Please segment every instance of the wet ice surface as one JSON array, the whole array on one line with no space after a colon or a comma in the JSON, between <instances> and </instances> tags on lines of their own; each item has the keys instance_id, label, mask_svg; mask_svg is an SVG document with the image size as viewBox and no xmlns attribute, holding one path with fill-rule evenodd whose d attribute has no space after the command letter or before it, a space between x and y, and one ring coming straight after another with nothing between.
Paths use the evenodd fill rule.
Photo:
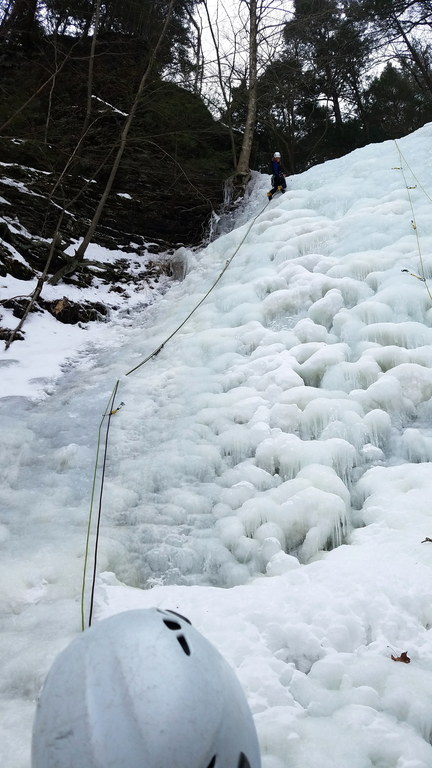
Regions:
<instances>
[{"instance_id":1,"label":"wet ice surface","mask_svg":"<svg viewBox=\"0 0 432 768\"><path fill-rule=\"evenodd\" d=\"M423 193L431 176L431 125L398 142L417 186L411 193L418 230L411 228L412 211L395 142L370 146L289 180L287 193L266 206L248 233L251 221L264 207L268 178L258 178L249 202L251 218L198 253L191 254L189 275L144 312L112 324L90 354L82 354L41 403L15 397L0 400L1 434L2 514L0 531L2 600L0 756L5 768L27 768L33 704L53 657L80 629L80 590L98 426L116 380L120 382L115 404L125 403L111 419L102 513L96 617L143 605L161 605L181 611L217 645L237 671L255 714L265 767L326 768L431 768L431 581L430 514L432 440L431 423L432 302L422 278L431 276L431 200ZM130 375L125 375L165 340L201 299L247 233L246 239L220 283L177 335L154 358ZM410 666L391 661L404 650L412 657Z\"/></svg>"}]
</instances>

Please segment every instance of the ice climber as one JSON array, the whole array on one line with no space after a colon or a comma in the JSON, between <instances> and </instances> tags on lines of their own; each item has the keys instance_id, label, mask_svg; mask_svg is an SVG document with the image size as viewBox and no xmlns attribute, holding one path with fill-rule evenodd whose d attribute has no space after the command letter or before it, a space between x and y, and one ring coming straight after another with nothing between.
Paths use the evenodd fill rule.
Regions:
<instances>
[{"instance_id":1,"label":"ice climber","mask_svg":"<svg viewBox=\"0 0 432 768\"><path fill-rule=\"evenodd\" d=\"M274 194L278 191L284 194L286 187L285 173L281 164L281 155L279 152L275 152L272 159L271 163L272 185L272 189L267 193L267 197L271 200Z\"/></svg>"},{"instance_id":2,"label":"ice climber","mask_svg":"<svg viewBox=\"0 0 432 768\"><path fill-rule=\"evenodd\" d=\"M254 722L243 691L232 669L216 649L183 617L171 611L152 608L124 612L99 622L82 633L57 657L46 679L38 704L33 727L32 768L203 768L260 768L261 760Z\"/></svg>"}]
</instances>

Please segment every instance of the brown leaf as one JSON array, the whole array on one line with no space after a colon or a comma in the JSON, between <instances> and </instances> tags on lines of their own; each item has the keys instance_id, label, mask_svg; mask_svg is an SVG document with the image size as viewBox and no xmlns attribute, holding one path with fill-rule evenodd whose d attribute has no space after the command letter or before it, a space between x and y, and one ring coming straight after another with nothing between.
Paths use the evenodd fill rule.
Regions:
<instances>
[{"instance_id":1,"label":"brown leaf","mask_svg":"<svg viewBox=\"0 0 432 768\"><path fill-rule=\"evenodd\" d=\"M391 655L391 659L395 661L402 662L407 664L411 661L407 654L407 652L402 652L400 656L398 657Z\"/></svg>"},{"instance_id":2,"label":"brown leaf","mask_svg":"<svg viewBox=\"0 0 432 768\"><path fill-rule=\"evenodd\" d=\"M64 310L68 306L69 302L67 298L68 297L64 297L61 299L54 305L53 310L54 314L58 314Z\"/></svg>"}]
</instances>

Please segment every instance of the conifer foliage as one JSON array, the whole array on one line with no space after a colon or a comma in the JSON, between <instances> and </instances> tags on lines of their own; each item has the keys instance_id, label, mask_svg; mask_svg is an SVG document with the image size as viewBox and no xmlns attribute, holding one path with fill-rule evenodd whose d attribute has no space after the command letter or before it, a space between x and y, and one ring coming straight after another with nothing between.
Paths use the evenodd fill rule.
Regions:
<instances>
[{"instance_id":1,"label":"conifer foliage","mask_svg":"<svg viewBox=\"0 0 432 768\"><path fill-rule=\"evenodd\" d=\"M432 75L432 0L293 0L293 14L285 24L283 41L278 57L267 66L260 79L257 118L257 143L255 147L255 160L259 164L272 145L282 148L292 171L297 171L316 163L342 154L372 141L399 137L432 119L431 79Z\"/></svg>"},{"instance_id":2,"label":"conifer foliage","mask_svg":"<svg viewBox=\"0 0 432 768\"><path fill-rule=\"evenodd\" d=\"M232 60L225 49L219 60L219 77L216 86L209 74L215 52L210 53L203 25L199 21L199 8L211 6L204 0L175 0L169 31L158 50L152 75L164 82L169 81L192 93L211 109L214 119L229 129L226 148L231 158L231 171L247 176L248 168L258 168L265 163L274 146L280 147L289 170L298 171L372 141L401 136L432 119L432 0L284 0L279 14L280 42L271 49L265 46L267 33L274 41L275 29L263 24L263 3L237 0L238 10L247 7L249 43L241 47L233 13L232 28ZM16 88L5 87L1 123L35 92L31 115L25 118L33 130L36 121L45 122L45 139L49 142L56 102L57 69L64 67L74 84L80 72L82 100L86 89L87 64L91 42L98 38L94 56L109 59L109 66L95 66L93 75L97 93L126 113L139 73L136 63L146 64L164 23L168 6L167 0L0 0L0 75L3 80L14 71ZM46 117L48 93L53 113ZM19 112L18 129L25 116ZM130 78L124 76L130 67Z\"/></svg>"}]
</instances>

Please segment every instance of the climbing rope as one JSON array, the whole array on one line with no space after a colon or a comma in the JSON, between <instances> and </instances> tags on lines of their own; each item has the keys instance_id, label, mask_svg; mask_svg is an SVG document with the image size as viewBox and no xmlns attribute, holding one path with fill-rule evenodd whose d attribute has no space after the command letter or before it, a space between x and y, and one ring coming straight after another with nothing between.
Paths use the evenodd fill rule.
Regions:
<instances>
[{"instance_id":1,"label":"climbing rope","mask_svg":"<svg viewBox=\"0 0 432 768\"><path fill-rule=\"evenodd\" d=\"M163 342L163 343L138 364L124 375L128 376L137 370L160 352L163 348L184 326L193 315L205 301L220 281L227 270L246 239L253 225L257 219L265 210L271 201L269 200L262 209L256 215L252 220L245 234L232 255L226 262L222 270L207 292L186 317Z\"/></svg>"},{"instance_id":2,"label":"climbing rope","mask_svg":"<svg viewBox=\"0 0 432 768\"><path fill-rule=\"evenodd\" d=\"M90 548L90 540L94 505L96 493L97 475L101 445L102 428L107 418L107 426L105 431L102 471L99 489L98 502L98 511L94 549L93 566L89 612L88 626L91 626L93 613L95 588L97 571L97 561L102 510L102 503L108 448L110 425L112 416L116 414L125 403L121 403L115 408L115 400L120 382L119 378L115 384L106 408L99 425L89 514L84 560L81 596L81 616L82 632L85 628L85 586ZM159 354L165 346L183 327L205 301L218 284L236 256L258 218L268 207L270 200L268 200L264 206L254 217L241 240L215 280L203 297L194 307L180 324L165 338L163 342L139 363L123 375L129 376Z\"/></svg>"},{"instance_id":3,"label":"climbing rope","mask_svg":"<svg viewBox=\"0 0 432 768\"><path fill-rule=\"evenodd\" d=\"M81 595L81 618L82 632L85 628L85 617L84 613L85 595L85 586L89 553L89 547L93 514L97 475L97 466L98 468L102 428L108 415L108 420L107 429L105 433L105 439L104 458L107 454L109 427L111 415L119 410L113 411L113 404L119 383L118 379L111 394L106 408L99 424L98 433L96 455L94 467L91 497L86 540ZM95 549L91 592L92 596L89 619L89 627L91 624L93 603L94 587L96 579L97 555L97 543ZM101 510L101 504L103 489L103 482L105 471L106 460L104 459L103 471L100 491L99 494L99 512L98 517L96 542L98 541L100 524Z\"/></svg>"},{"instance_id":4,"label":"climbing rope","mask_svg":"<svg viewBox=\"0 0 432 768\"><path fill-rule=\"evenodd\" d=\"M419 234L416 221L413 202L411 192L417 185L422 190L428 199L432 201L432 199L420 183L401 152L398 142L394 140L399 154L400 164L396 169L401 171L408 196L412 215L411 225L415 233L418 252L419 253L420 275L415 274L407 269L403 269L402 272L405 272L424 283L430 299L432 300L432 294L427 282L425 271L424 262L421 247ZM409 186L404 169L404 162L418 183L416 186Z\"/></svg>"},{"instance_id":5,"label":"climbing rope","mask_svg":"<svg viewBox=\"0 0 432 768\"><path fill-rule=\"evenodd\" d=\"M395 144L397 148L401 162L401 166L403 161L410 172L413 178L416 182L416 186L421 189L425 196L432 202L432 198L423 186L419 180L403 154L398 143L396 139L394 139ZM397 170L402 170L402 168L398 166Z\"/></svg>"}]
</instances>

